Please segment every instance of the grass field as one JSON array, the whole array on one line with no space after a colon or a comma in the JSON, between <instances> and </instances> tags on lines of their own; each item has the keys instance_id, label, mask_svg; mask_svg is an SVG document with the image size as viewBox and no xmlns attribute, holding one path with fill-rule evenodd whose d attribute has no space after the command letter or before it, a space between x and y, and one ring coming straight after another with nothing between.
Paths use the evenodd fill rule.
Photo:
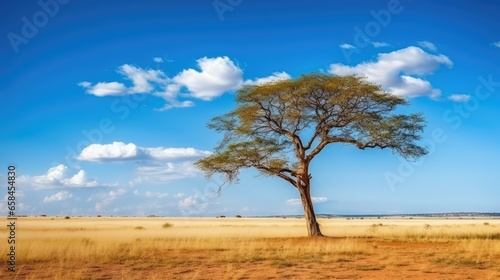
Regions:
<instances>
[{"instance_id":1,"label":"grass field","mask_svg":"<svg viewBox=\"0 0 500 280\"><path fill-rule=\"evenodd\" d=\"M18 218L16 252L18 261L15 273L8 272L5 264L0 273L0 279L500 279L500 220L496 219L340 219L320 219L321 228L328 238L306 238L305 220L293 218L126 218L44 217ZM6 264L7 228L2 226L2 255Z\"/></svg>"}]
</instances>

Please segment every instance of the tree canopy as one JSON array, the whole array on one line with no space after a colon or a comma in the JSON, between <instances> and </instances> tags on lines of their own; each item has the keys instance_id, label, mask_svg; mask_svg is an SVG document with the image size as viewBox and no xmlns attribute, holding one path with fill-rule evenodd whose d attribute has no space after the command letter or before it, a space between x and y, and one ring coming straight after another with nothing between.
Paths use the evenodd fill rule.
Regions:
<instances>
[{"instance_id":1,"label":"tree canopy","mask_svg":"<svg viewBox=\"0 0 500 280\"><path fill-rule=\"evenodd\" d=\"M218 173L223 174L229 182L236 180L241 169L253 167L265 174L280 177L301 191L310 187L309 163L329 144L339 143L353 145L360 149L374 148L389 149L407 159L415 159L427 154L426 148L417 145L426 124L422 114L398 114L395 109L399 106L407 106L408 102L404 98L384 91L380 86L369 83L361 77L353 76L334 76L319 74L308 74L294 80L280 81L258 85L247 85L237 92L235 109L223 115L216 117L208 124L209 128L225 134L213 154L196 162L197 166L209 176ZM301 193L303 204L307 202Z\"/></svg>"}]
</instances>

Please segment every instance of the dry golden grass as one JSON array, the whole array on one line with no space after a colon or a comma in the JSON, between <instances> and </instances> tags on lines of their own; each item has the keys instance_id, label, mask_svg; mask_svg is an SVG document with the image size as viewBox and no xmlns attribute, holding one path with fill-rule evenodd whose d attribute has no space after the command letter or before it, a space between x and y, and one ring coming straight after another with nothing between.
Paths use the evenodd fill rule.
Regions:
<instances>
[{"instance_id":1,"label":"dry golden grass","mask_svg":"<svg viewBox=\"0 0 500 280\"><path fill-rule=\"evenodd\" d=\"M351 220L341 219L320 219L322 230L330 238L307 238L303 219L215 218L63 218L37 217L18 219L17 246L18 265L16 274L12 274L3 269L0 274L0 278L35 279L45 278L52 279L277 279L288 278L297 279L362 278L377 279L422 277L426 279L446 279L447 272L457 276L451 279L460 279L470 277L478 279L500 279L500 220L378 219ZM1 232L5 237L7 233L4 227Z\"/></svg>"}]
</instances>

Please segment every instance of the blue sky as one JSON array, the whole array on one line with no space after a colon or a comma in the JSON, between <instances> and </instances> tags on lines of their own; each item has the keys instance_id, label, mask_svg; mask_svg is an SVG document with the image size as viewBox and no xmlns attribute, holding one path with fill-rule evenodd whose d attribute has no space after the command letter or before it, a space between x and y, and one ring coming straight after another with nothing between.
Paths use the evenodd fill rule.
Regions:
<instances>
[{"instance_id":1,"label":"blue sky","mask_svg":"<svg viewBox=\"0 0 500 280\"><path fill-rule=\"evenodd\" d=\"M222 136L205 128L209 120L234 108L234 93L244 84L294 78L312 71L337 75L357 74L393 93L407 98L412 105L404 111L424 113L428 123L422 142L431 152L419 162L409 163L388 151L372 150L361 151L349 146L329 146L312 164L312 191L317 213L344 214L385 214L462 211L500 212L500 172L499 125L500 87L500 22L496 19L500 6L497 1L413 1L409 0L357 1L255 1L240 0L192 1L98 1L60 0L8 1L0 3L1 41L0 47L2 120L0 162L5 170L0 177L4 183L8 165L17 166L18 214L79 215L152 215L187 216L302 214L297 191L279 179L261 176L254 169L243 172L238 184L225 186L219 197L212 191L224 182L217 176L208 181L191 163L210 153Z\"/></svg>"}]
</instances>

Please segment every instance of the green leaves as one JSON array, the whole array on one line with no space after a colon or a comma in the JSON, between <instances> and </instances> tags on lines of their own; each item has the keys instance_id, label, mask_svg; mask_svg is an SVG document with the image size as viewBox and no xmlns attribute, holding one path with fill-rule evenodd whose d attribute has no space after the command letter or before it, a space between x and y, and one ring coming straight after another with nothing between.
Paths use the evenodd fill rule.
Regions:
<instances>
[{"instance_id":1,"label":"green leaves","mask_svg":"<svg viewBox=\"0 0 500 280\"><path fill-rule=\"evenodd\" d=\"M279 143L272 139L256 138L247 141L236 142L225 145L225 149L205 158L197 161L196 164L200 169L205 171L208 177L216 173L223 173L228 181L235 181L240 170L242 168L254 167L268 174L274 174L280 172L280 169L286 167L288 161L277 156L284 148L283 143Z\"/></svg>"},{"instance_id":2,"label":"green leaves","mask_svg":"<svg viewBox=\"0 0 500 280\"><path fill-rule=\"evenodd\" d=\"M352 76L334 76L319 74L309 74L294 80L281 81L262 85L247 85L239 91L236 98L237 106L234 110L224 115L214 118L208 127L225 135L213 155L197 161L196 165L210 176L216 173L223 173L229 181L235 180L240 169L254 167L266 174L279 176L292 184L296 183L297 166L308 163L328 145L335 143L351 144L361 149L372 148L388 148L408 159L415 159L426 154L427 150L417 144L420 139L420 134L425 126L425 120L421 114L400 115L393 113L398 106L407 106L408 102L401 97L384 92L381 87L367 82L362 77Z\"/></svg>"}]
</instances>

